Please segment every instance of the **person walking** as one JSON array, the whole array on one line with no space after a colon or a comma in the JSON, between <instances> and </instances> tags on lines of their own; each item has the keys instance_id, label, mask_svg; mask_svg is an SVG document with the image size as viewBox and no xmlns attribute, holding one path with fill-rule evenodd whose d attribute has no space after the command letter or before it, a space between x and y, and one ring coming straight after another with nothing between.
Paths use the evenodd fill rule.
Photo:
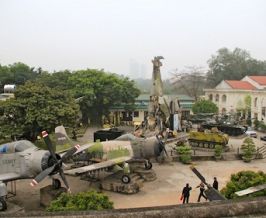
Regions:
<instances>
[{"instance_id":1,"label":"person walking","mask_svg":"<svg viewBox=\"0 0 266 218\"><path fill-rule=\"evenodd\" d=\"M205 186L203 182L201 182L200 185L197 186L197 188L200 188L200 193L198 197L198 202L200 202L201 197L204 197L207 201L207 198L205 194L204 195Z\"/></svg>"},{"instance_id":2,"label":"person walking","mask_svg":"<svg viewBox=\"0 0 266 218\"><path fill-rule=\"evenodd\" d=\"M192 189L189 185L189 183L187 183L185 187L184 187L182 192L183 204L188 203L189 203L189 198L191 189Z\"/></svg>"},{"instance_id":3,"label":"person walking","mask_svg":"<svg viewBox=\"0 0 266 218\"><path fill-rule=\"evenodd\" d=\"M217 190L218 190L218 182L216 177L214 177L213 188Z\"/></svg>"}]
</instances>

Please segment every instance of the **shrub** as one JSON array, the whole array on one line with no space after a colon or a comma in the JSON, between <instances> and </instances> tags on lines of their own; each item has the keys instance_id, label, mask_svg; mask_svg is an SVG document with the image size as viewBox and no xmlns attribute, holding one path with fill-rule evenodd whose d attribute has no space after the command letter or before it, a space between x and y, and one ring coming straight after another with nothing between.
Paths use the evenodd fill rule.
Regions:
<instances>
[{"instance_id":1,"label":"shrub","mask_svg":"<svg viewBox=\"0 0 266 218\"><path fill-rule=\"evenodd\" d=\"M260 185L266 183L266 174L260 171L259 172L247 171L242 171L231 175L231 179L227 184L221 191L221 192L227 199L240 198L234 193L248 188L254 186ZM265 196L266 194L266 189L261 191L251 194L248 195L254 197L257 196Z\"/></svg>"},{"instance_id":2,"label":"shrub","mask_svg":"<svg viewBox=\"0 0 266 218\"><path fill-rule=\"evenodd\" d=\"M215 157L220 158L222 153L223 149L221 145L217 144L216 146L215 144L215 148L214 151Z\"/></svg>"},{"instance_id":3,"label":"shrub","mask_svg":"<svg viewBox=\"0 0 266 218\"><path fill-rule=\"evenodd\" d=\"M109 209L113 209L113 202L109 201L109 197L101 193L98 193L94 191L90 191L88 192L81 192L77 194L73 195L68 193L62 193L56 200L52 201L50 205L46 210L49 211L71 211L90 210L98 210Z\"/></svg>"},{"instance_id":4,"label":"shrub","mask_svg":"<svg viewBox=\"0 0 266 218\"><path fill-rule=\"evenodd\" d=\"M246 138L241 146L241 150L243 151L243 155L242 159L246 162L250 162L252 160L253 156L254 155L256 151L256 147L252 139L253 138L247 137L249 138Z\"/></svg>"},{"instance_id":5,"label":"shrub","mask_svg":"<svg viewBox=\"0 0 266 218\"><path fill-rule=\"evenodd\" d=\"M191 162L191 156L192 150L191 152L191 147L183 144L182 146L179 146L176 148L177 152L180 156L180 161L185 164L187 164Z\"/></svg>"}]
</instances>

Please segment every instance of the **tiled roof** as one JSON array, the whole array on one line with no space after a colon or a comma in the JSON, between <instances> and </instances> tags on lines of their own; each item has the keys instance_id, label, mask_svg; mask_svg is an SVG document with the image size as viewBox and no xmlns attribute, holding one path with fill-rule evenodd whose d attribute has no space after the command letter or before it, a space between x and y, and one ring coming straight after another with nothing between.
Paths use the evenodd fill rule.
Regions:
<instances>
[{"instance_id":1,"label":"tiled roof","mask_svg":"<svg viewBox=\"0 0 266 218\"><path fill-rule=\"evenodd\" d=\"M225 80L225 81L231 88L236 89L248 90L252 90L256 89L253 85L246 81L229 80Z\"/></svg>"},{"instance_id":2,"label":"tiled roof","mask_svg":"<svg viewBox=\"0 0 266 218\"><path fill-rule=\"evenodd\" d=\"M261 85L266 85L266 76L248 76L248 77L256 82Z\"/></svg>"}]
</instances>

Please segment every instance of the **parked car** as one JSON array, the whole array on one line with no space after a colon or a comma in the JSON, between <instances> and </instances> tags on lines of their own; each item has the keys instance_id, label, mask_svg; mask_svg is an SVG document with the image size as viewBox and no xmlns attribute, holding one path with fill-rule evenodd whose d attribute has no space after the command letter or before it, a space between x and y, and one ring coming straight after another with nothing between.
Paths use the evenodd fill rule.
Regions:
<instances>
[{"instance_id":1,"label":"parked car","mask_svg":"<svg viewBox=\"0 0 266 218\"><path fill-rule=\"evenodd\" d=\"M245 133L246 135L250 137L257 138L257 132L253 130L250 128L249 127Z\"/></svg>"},{"instance_id":2,"label":"parked car","mask_svg":"<svg viewBox=\"0 0 266 218\"><path fill-rule=\"evenodd\" d=\"M264 141L266 141L266 134L265 136L261 136L260 139Z\"/></svg>"}]
</instances>

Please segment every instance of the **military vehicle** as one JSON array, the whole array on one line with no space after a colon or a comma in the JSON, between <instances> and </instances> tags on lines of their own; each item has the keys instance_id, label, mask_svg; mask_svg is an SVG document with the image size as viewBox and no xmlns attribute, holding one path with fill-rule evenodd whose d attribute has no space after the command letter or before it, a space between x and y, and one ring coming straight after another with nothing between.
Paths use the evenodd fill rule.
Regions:
<instances>
[{"instance_id":1,"label":"military vehicle","mask_svg":"<svg viewBox=\"0 0 266 218\"><path fill-rule=\"evenodd\" d=\"M218 144L223 146L224 148L228 143L229 139L228 135L218 131L212 131L206 130L204 131L191 131L189 134L189 139L188 137L189 144L193 147L198 147L214 149L215 145L217 145Z\"/></svg>"},{"instance_id":2,"label":"military vehicle","mask_svg":"<svg viewBox=\"0 0 266 218\"><path fill-rule=\"evenodd\" d=\"M211 122L213 123L207 122L201 124L202 128L211 130L214 126L215 127L222 132L228 134L230 136L237 136L241 135L245 133L247 129L247 127L242 126L227 122Z\"/></svg>"}]
</instances>

